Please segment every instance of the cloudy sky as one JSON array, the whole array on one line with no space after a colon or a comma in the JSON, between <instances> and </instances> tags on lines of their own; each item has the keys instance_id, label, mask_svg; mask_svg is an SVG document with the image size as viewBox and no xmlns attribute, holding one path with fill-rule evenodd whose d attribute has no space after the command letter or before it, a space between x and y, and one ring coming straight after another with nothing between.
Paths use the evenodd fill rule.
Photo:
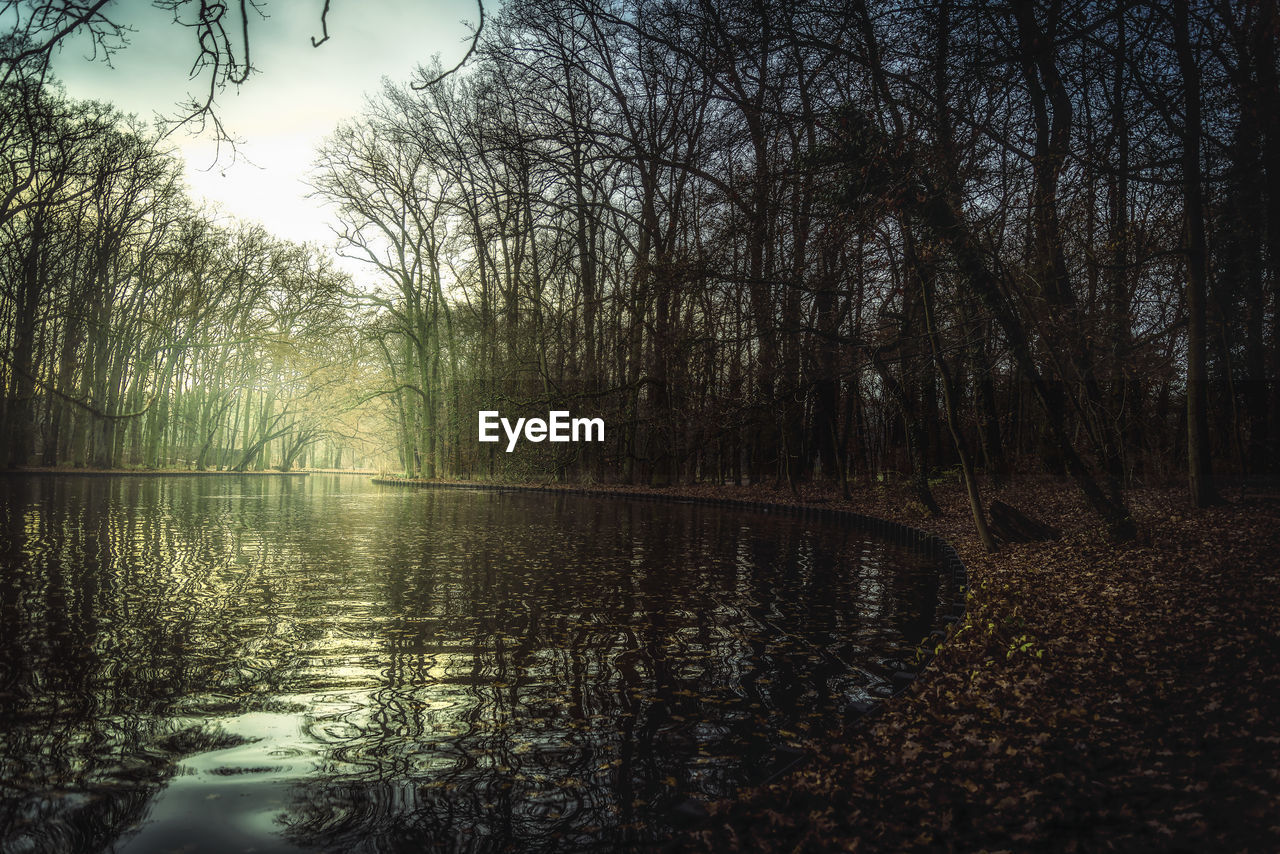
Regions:
<instances>
[{"instance_id":1,"label":"cloudy sky","mask_svg":"<svg viewBox=\"0 0 1280 854\"><path fill-rule=\"evenodd\" d=\"M228 150L217 156L211 133L197 138L180 129L170 139L188 159L187 176L193 195L214 201L230 214L259 221L280 237L332 245L327 214L318 200L306 198L305 180L316 146L340 120L359 113L366 93L377 92L384 76L398 82L410 79L419 64L428 64L437 52L443 65L450 68L466 53L470 31L463 21L473 24L479 19L475 0L332 0L328 17L329 41L313 49L310 37L319 35L323 0L269 0L261 5L268 18L251 20L252 63L260 70L241 87L223 91L217 100L224 125L241 143L234 163ZM148 120L157 114L176 115L177 105L208 82L187 79L197 49L192 31L173 24L171 13L153 8L149 0L117 0L107 7L112 20L134 27L129 46L115 55L111 66L85 58L90 46L85 40L69 43L55 59L55 71L72 97L105 100ZM485 11L491 15L497 10L491 0Z\"/></svg>"}]
</instances>

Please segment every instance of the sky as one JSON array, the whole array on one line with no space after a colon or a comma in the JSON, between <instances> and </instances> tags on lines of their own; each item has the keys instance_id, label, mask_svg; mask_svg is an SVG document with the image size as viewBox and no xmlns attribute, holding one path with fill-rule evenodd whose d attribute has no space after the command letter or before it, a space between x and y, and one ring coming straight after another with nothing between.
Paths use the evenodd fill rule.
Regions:
<instances>
[{"instance_id":1,"label":"sky","mask_svg":"<svg viewBox=\"0 0 1280 854\"><path fill-rule=\"evenodd\" d=\"M219 155L211 130L198 137L181 128L168 139L187 160L186 176L194 198L214 201L228 214L259 222L280 237L332 246L331 217L320 200L306 197L310 190L304 183L317 147L341 120L359 114L366 94L380 91L382 77L404 83L437 52L444 67L452 67L467 51L471 25L479 19L475 0L332 0L328 20L329 41L314 49L310 39L321 35L320 17L325 0L269 0L260 4L269 18L251 18L252 60L259 72L238 88L226 88L218 97L218 109L227 132L239 140L234 158L225 145ZM193 81L187 77L197 50L193 31L172 23L172 13L154 8L149 0L115 0L105 10L114 21L134 27L127 47L114 54L110 65L88 59L88 40L70 41L55 58L54 69L70 97L108 101L144 119L179 113L177 104L207 85L207 78ZM485 13L493 15L492 0Z\"/></svg>"}]
</instances>

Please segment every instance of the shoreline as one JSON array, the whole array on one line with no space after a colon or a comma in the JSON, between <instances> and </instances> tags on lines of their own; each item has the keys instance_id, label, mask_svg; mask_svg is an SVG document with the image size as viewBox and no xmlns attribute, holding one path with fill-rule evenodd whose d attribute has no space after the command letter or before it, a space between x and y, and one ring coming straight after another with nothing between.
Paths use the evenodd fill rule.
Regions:
<instances>
[{"instance_id":1,"label":"shoreline","mask_svg":"<svg viewBox=\"0 0 1280 854\"><path fill-rule=\"evenodd\" d=\"M1268 628L1280 622L1280 485L1223 489L1227 502L1204 510L1190 507L1183 487L1145 487L1127 493L1140 534L1133 543L1113 544L1070 484L1045 476L1030 476L997 490L984 483L984 504L998 498L1061 530L1056 541L1005 544L989 555L977 541L963 488L955 481L933 486L942 514L931 518L902 485L852 487L852 501L827 486L802 485L799 496L766 485L636 488L619 485L529 484L376 478L386 484L601 493L653 499L708 499L713 503L833 510L885 519L947 540L967 568L968 608L917 678L865 720L832 725L808 740L808 760L780 780L703 805L710 816L689 827L680 850L826 850L897 851L984 850L1280 850L1280 743L1270 722L1280 719L1280 645Z\"/></svg>"}]
</instances>

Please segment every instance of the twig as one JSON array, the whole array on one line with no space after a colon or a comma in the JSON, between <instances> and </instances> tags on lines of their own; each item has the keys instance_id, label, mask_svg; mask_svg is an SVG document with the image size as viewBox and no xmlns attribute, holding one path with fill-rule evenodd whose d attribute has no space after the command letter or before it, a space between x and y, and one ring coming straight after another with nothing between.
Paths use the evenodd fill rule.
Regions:
<instances>
[{"instance_id":1,"label":"twig","mask_svg":"<svg viewBox=\"0 0 1280 854\"><path fill-rule=\"evenodd\" d=\"M473 36L468 50L461 60L452 68L422 83L412 83L411 88L416 91L420 91L430 88L461 69L477 50L480 37L484 26L485 15L483 0L476 0L479 11L479 23Z\"/></svg>"}]
</instances>

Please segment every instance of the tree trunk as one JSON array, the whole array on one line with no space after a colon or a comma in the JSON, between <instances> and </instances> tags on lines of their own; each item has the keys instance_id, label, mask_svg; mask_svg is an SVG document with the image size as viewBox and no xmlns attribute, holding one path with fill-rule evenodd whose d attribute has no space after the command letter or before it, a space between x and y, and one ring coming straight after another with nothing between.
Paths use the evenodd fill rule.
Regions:
<instances>
[{"instance_id":1,"label":"tree trunk","mask_svg":"<svg viewBox=\"0 0 1280 854\"><path fill-rule=\"evenodd\" d=\"M1212 475L1208 420L1207 359L1207 313L1206 309L1207 271L1203 194L1200 162L1201 128L1201 99L1199 66L1189 39L1187 0L1173 0L1173 23L1175 48L1184 84L1185 126L1182 138L1182 177L1185 212L1186 297L1188 316L1187 393L1187 437L1188 483L1191 502L1196 507L1209 506L1217 501Z\"/></svg>"}]
</instances>

